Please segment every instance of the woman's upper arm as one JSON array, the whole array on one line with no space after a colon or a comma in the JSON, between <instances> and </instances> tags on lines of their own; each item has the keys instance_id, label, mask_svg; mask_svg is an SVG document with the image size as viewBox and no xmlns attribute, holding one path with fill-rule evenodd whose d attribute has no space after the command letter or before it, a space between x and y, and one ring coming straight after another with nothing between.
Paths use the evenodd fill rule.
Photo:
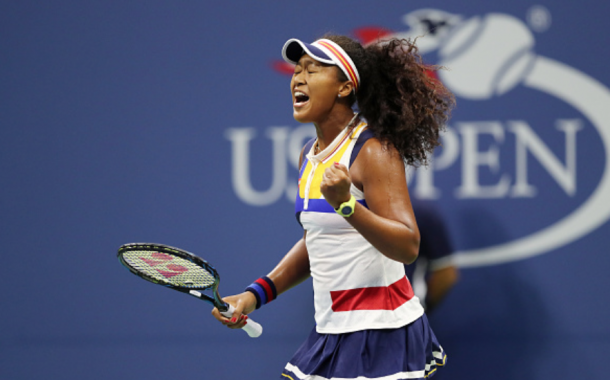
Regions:
<instances>
[{"instance_id":1,"label":"woman's upper arm","mask_svg":"<svg viewBox=\"0 0 610 380\"><path fill-rule=\"evenodd\" d=\"M382 217L400 222L413 231L418 231L409 195L406 178L404 161L396 149L391 146L384 146L378 139L369 139L362 148L354 162L352 170L355 184L363 190L368 208L376 214Z\"/></svg>"}]
</instances>

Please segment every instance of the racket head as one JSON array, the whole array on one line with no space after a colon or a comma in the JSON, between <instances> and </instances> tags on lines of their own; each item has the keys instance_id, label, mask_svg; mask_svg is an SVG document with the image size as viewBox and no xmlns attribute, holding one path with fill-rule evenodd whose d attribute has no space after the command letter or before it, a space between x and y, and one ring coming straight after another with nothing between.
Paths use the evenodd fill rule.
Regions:
<instances>
[{"instance_id":1,"label":"racket head","mask_svg":"<svg viewBox=\"0 0 610 380\"><path fill-rule=\"evenodd\" d=\"M220 279L216 270L206 261L187 251L166 245L154 243L131 243L122 245L119 249L117 256L122 265L136 275L150 282L183 291L212 289L216 296L218 284Z\"/></svg>"}]
</instances>

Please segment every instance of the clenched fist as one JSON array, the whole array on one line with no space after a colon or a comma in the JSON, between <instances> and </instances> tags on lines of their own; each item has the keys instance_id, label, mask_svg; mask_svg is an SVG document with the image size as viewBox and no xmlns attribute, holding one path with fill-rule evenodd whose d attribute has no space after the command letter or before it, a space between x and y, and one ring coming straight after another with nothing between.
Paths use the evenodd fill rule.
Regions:
<instances>
[{"instance_id":1,"label":"clenched fist","mask_svg":"<svg viewBox=\"0 0 610 380\"><path fill-rule=\"evenodd\" d=\"M348 201L351 198L350 189L352 182L351 177L347 168L343 165L336 162L334 164L326 169L323 175L320 187L321 192L329 204L336 209L344 202Z\"/></svg>"}]
</instances>

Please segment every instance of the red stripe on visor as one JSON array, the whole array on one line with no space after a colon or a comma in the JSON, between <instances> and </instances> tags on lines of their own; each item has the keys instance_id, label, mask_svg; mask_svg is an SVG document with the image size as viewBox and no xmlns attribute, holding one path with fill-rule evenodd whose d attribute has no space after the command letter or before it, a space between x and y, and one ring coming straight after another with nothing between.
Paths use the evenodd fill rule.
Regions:
<instances>
[{"instance_id":1,"label":"red stripe on visor","mask_svg":"<svg viewBox=\"0 0 610 380\"><path fill-rule=\"evenodd\" d=\"M360 310L394 310L401 306L412 298L414 294L412 287L407 278L403 277L402 279L386 287L377 287L361 288L338 291L331 291L332 306L332 310L336 312Z\"/></svg>"},{"instance_id":2,"label":"red stripe on visor","mask_svg":"<svg viewBox=\"0 0 610 380\"><path fill-rule=\"evenodd\" d=\"M346 75L349 79L349 80L353 82L355 91L359 88L360 77L354 63L346 52L337 44L332 41L324 39L319 39L311 45L316 45L321 46L327 50L335 59L333 59L336 63Z\"/></svg>"}]
</instances>

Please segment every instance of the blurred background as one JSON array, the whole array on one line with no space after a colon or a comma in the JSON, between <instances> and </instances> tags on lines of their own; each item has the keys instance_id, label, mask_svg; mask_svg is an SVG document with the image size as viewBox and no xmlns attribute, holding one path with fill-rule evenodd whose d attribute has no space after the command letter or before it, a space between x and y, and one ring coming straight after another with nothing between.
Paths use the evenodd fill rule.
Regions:
<instances>
[{"instance_id":1,"label":"blurred background","mask_svg":"<svg viewBox=\"0 0 610 380\"><path fill-rule=\"evenodd\" d=\"M266 329L258 340L222 327L211 317L209 305L145 282L123 269L115 257L119 245L130 242L158 242L183 248L208 259L221 274L220 294L234 294L271 269L303 233L293 214L299 150L314 133L313 127L293 121L287 67L281 63L280 49L289 37L312 41L327 32L349 35L366 43L383 36L416 37L425 63L447 67L437 75L456 95L457 107L431 166L410 172L409 186L413 201L433 204L446 226L459 279L430 314L430 321L449 357L438 379L541 379L605 378L604 361L610 350L609 268L610 216L610 95L608 3L600 0L562 1L347 1L275 2L255 1L21 1L0 1L0 283L0 379L111 379L134 378L275 379L314 325L311 282L306 282L252 315Z\"/></svg>"}]
</instances>

